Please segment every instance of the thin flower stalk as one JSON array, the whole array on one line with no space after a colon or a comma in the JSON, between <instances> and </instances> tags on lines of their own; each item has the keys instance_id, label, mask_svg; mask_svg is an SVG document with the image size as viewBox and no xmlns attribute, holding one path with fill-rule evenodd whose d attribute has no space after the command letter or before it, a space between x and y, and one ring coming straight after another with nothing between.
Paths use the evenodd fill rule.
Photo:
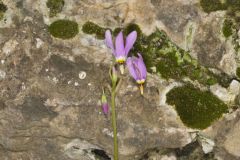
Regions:
<instances>
[{"instance_id":1,"label":"thin flower stalk","mask_svg":"<svg viewBox=\"0 0 240 160\"><path fill-rule=\"evenodd\" d=\"M116 105L115 101L117 89L118 87L118 83L119 85L118 80L117 73L115 67L114 68L113 66L112 71L110 76L112 81L111 98L111 116L113 132L114 142L114 160L118 160L118 147L117 130L117 120L116 122L117 117L116 112L116 108L115 110Z\"/></svg>"}]
</instances>

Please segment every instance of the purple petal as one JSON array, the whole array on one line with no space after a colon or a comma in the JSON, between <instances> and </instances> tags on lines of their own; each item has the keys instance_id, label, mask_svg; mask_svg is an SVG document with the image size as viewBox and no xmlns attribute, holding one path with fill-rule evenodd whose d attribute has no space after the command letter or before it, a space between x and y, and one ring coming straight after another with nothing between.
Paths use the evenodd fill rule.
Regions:
<instances>
[{"instance_id":1,"label":"purple petal","mask_svg":"<svg viewBox=\"0 0 240 160\"><path fill-rule=\"evenodd\" d=\"M146 66L140 53L138 53L138 57L139 56L137 65L140 71L141 75L141 79L146 79L147 73Z\"/></svg>"},{"instance_id":2,"label":"purple petal","mask_svg":"<svg viewBox=\"0 0 240 160\"><path fill-rule=\"evenodd\" d=\"M116 57L120 57L121 56L125 57L125 55L124 42L122 30L117 36L115 42L115 48L116 50L115 51Z\"/></svg>"},{"instance_id":3,"label":"purple petal","mask_svg":"<svg viewBox=\"0 0 240 160\"><path fill-rule=\"evenodd\" d=\"M109 112L109 107L107 103L104 103L102 106L102 110L104 114L108 114Z\"/></svg>"},{"instance_id":4,"label":"purple petal","mask_svg":"<svg viewBox=\"0 0 240 160\"><path fill-rule=\"evenodd\" d=\"M133 64L133 58L129 57L127 60L127 63L126 61L128 69L132 77L136 80L138 80L138 76L137 75L136 70Z\"/></svg>"},{"instance_id":5,"label":"purple petal","mask_svg":"<svg viewBox=\"0 0 240 160\"><path fill-rule=\"evenodd\" d=\"M105 42L108 47L112 49L113 53L114 51L114 46L112 40L112 36L110 30L107 30L105 33Z\"/></svg>"},{"instance_id":6,"label":"purple petal","mask_svg":"<svg viewBox=\"0 0 240 160\"><path fill-rule=\"evenodd\" d=\"M132 32L128 35L126 39L125 52L126 56L127 56L130 50L133 46L136 40L137 36L137 32L135 31Z\"/></svg>"}]
</instances>

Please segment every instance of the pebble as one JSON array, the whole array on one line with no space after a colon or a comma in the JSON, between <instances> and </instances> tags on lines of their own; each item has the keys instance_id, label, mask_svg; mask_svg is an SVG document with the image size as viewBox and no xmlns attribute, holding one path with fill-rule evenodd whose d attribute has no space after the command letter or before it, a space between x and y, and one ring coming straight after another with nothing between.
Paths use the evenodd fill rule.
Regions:
<instances>
[{"instance_id":1,"label":"pebble","mask_svg":"<svg viewBox=\"0 0 240 160\"><path fill-rule=\"evenodd\" d=\"M86 72L82 71L79 73L79 78L82 80L86 78Z\"/></svg>"},{"instance_id":2,"label":"pebble","mask_svg":"<svg viewBox=\"0 0 240 160\"><path fill-rule=\"evenodd\" d=\"M0 70L0 80L1 80L5 79L6 75L6 72L2 70Z\"/></svg>"}]
</instances>

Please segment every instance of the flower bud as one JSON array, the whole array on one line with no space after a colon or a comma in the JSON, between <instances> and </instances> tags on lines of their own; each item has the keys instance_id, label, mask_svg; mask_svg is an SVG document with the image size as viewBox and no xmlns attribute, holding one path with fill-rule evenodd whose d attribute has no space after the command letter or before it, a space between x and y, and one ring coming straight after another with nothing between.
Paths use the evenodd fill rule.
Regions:
<instances>
[{"instance_id":1,"label":"flower bud","mask_svg":"<svg viewBox=\"0 0 240 160\"><path fill-rule=\"evenodd\" d=\"M111 75L112 81L115 85L116 84L118 79L117 72L115 68L116 67L112 67L112 77Z\"/></svg>"},{"instance_id":2,"label":"flower bud","mask_svg":"<svg viewBox=\"0 0 240 160\"><path fill-rule=\"evenodd\" d=\"M101 98L102 108L103 113L106 115L109 113L109 107L107 101L106 95L103 93Z\"/></svg>"},{"instance_id":3,"label":"flower bud","mask_svg":"<svg viewBox=\"0 0 240 160\"><path fill-rule=\"evenodd\" d=\"M107 115L109 112L109 105L106 103L105 102L102 106L102 110L105 115Z\"/></svg>"}]
</instances>

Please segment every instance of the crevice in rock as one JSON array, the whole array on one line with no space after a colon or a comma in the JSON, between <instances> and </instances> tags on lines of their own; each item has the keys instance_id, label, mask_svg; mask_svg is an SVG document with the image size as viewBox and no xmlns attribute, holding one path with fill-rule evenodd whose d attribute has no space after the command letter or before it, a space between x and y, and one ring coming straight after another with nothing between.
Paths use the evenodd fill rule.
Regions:
<instances>
[{"instance_id":1,"label":"crevice in rock","mask_svg":"<svg viewBox=\"0 0 240 160\"><path fill-rule=\"evenodd\" d=\"M95 155L95 157L99 159L100 160L111 160L111 159L104 150L98 149L94 149L90 152Z\"/></svg>"},{"instance_id":2,"label":"crevice in rock","mask_svg":"<svg viewBox=\"0 0 240 160\"><path fill-rule=\"evenodd\" d=\"M207 154L204 154L200 145L196 140L195 142L193 142L187 145L182 148L178 148L174 150L177 158L179 160L187 160L191 159L198 160L215 160L214 155L214 154L215 153L211 152Z\"/></svg>"}]
</instances>

